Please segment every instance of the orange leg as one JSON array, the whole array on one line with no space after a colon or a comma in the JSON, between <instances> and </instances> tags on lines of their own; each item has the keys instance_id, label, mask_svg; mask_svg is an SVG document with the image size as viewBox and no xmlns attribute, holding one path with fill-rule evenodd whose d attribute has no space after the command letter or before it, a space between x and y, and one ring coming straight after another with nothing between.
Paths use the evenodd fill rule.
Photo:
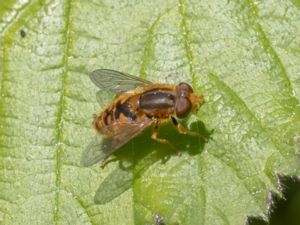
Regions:
<instances>
[{"instance_id":1,"label":"orange leg","mask_svg":"<svg viewBox=\"0 0 300 225\"><path fill-rule=\"evenodd\" d=\"M176 127L179 133L180 133L192 136L197 136L204 140L204 141L208 141L208 137L200 134L197 132L191 131L189 130L179 123L178 122L174 117L172 117L172 121L173 123Z\"/></svg>"},{"instance_id":2,"label":"orange leg","mask_svg":"<svg viewBox=\"0 0 300 225\"><path fill-rule=\"evenodd\" d=\"M158 137L159 127L157 122L154 127L153 134L152 132L151 138L159 143L163 144L167 144L168 145L175 151L178 156L182 155L181 154L181 151L176 148L172 143L165 139L158 138L157 135Z\"/></svg>"}]
</instances>

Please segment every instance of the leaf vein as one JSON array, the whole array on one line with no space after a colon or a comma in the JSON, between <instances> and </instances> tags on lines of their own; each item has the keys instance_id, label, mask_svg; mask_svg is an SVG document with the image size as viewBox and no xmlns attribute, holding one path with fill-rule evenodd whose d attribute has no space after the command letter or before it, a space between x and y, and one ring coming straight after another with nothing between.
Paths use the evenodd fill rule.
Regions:
<instances>
[{"instance_id":1,"label":"leaf vein","mask_svg":"<svg viewBox=\"0 0 300 225\"><path fill-rule=\"evenodd\" d=\"M247 0L248 3L252 13L252 15L254 19L254 27L260 36L260 40L262 40L262 44L267 53L269 53L272 58L278 67L279 71L279 73L288 85L287 86L290 96L294 96L293 92L293 88L290 79L286 70L278 54L271 44L271 42L267 36L261 25L257 20L259 17L259 13L257 7L252 0ZM297 103L298 106L300 103L298 99L294 97L293 98Z\"/></svg>"},{"instance_id":2,"label":"leaf vein","mask_svg":"<svg viewBox=\"0 0 300 225\"><path fill-rule=\"evenodd\" d=\"M239 105L242 105L244 109L248 112L249 116L253 118L258 125L262 131L270 137L270 140L274 147L278 150L279 154L283 156L282 150L283 151L285 150L281 148L276 142L271 134L266 129L262 124L261 122L254 114L249 108L246 104L240 97L240 96L231 89L223 82L216 76L213 74L209 74L210 79L211 79L218 83L224 91L230 94L233 98L233 100L239 103ZM270 181L274 186L273 182L266 173L266 171L264 171L264 172L266 176Z\"/></svg>"},{"instance_id":3,"label":"leaf vein","mask_svg":"<svg viewBox=\"0 0 300 225\"><path fill-rule=\"evenodd\" d=\"M192 77L193 88L195 89L196 87L196 77L194 72L193 63L194 58L190 44L189 29L187 23L186 14L185 10L186 6L185 0L179 0L179 8L178 10L181 17L181 20L180 29L183 35L184 45L184 50L185 50L188 61L189 70L190 74Z\"/></svg>"},{"instance_id":4,"label":"leaf vein","mask_svg":"<svg viewBox=\"0 0 300 225\"><path fill-rule=\"evenodd\" d=\"M207 153L210 155L218 161L223 165L229 168L236 176L241 182L241 184L247 192L251 198L252 197L253 197L252 193L251 192L248 187L247 187L243 181L243 180L237 172L235 168L231 166L221 159L209 152ZM260 207L258 202L256 202L258 207ZM263 209L261 208L259 209L263 211Z\"/></svg>"},{"instance_id":5,"label":"leaf vein","mask_svg":"<svg viewBox=\"0 0 300 225\"><path fill-rule=\"evenodd\" d=\"M4 25L0 31L0 36L4 36L6 32L9 28L10 27L16 22L18 22L19 18L29 9L30 9L33 4L30 0L22 6L21 5L20 9L16 10L18 12L11 18L10 18L9 22L8 22Z\"/></svg>"},{"instance_id":6,"label":"leaf vein","mask_svg":"<svg viewBox=\"0 0 300 225\"><path fill-rule=\"evenodd\" d=\"M56 157L55 155L56 161L55 171L56 177L55 184L57 189L55 195L55 205L54 220L55 224L59 224L59 206L60 202L59 198L61 183L61 170L62 166L63 140L63 126L65 102L66 88L66 82L68 70L68 57L70 50L71 45L70 44L70 20L71 4L71 0L66 0L66 16L65 39L65 45L63 61L64 63L64 70L62 74L61 87L61 93L58 108L58 113L56 125L57 133L56 142L57 140Z\"/></svg>"},{"instance_id":7,"label":"leaf vein","mask_svg":"<svg viewBox=\"0 0 300 225\"><path fill-rule=\"evenodd\" d=\"M154 21L151 25L147 32L147 38L141 61L141 67L139 73L139 74L142 78L146 79L147 75L146 73L146 69L148 62L151 57L151 53L153 50L153 45L154 33L159 23L163 16L167 15L173 8L169 8L171 9L168 9L164 12L159 15Z\"/></svg>"}]
</instances>

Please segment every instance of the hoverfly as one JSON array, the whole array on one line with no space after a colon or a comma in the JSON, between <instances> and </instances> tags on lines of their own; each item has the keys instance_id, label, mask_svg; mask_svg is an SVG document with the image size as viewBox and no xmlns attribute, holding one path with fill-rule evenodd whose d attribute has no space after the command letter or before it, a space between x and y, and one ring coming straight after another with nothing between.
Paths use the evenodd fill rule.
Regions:
<instances>
[{"instance_id":1,"label":"hoverfly","mask_svg":"<svg viewBox=\"0 0 300 225\"><path fill-rule=\"evenodd\" d=\"M182 82L177 85L153 83L144 79L124 73L107 69L99 69L94 71L90 74L90 78L95 85L101 89L101 91L106 91L116 95L112 103L106 106L95 118L93 122L93 126L98 133L95 140L90 143L82 156L82 165L89 166L99 161L103 163L116 151L122 146L142 132L146 128L154 124L151 138L159 143L166 144L178 152L175 146L167 140L158 137L159 125L171 120L180 133L201 137L205 139L201 134L194 132L188 130L178 122L176 118L185 118L191 111L195 110L203 104L203 95L198 96L194 93L192 88L189 84Z\"/></svg>"}]
</instances>

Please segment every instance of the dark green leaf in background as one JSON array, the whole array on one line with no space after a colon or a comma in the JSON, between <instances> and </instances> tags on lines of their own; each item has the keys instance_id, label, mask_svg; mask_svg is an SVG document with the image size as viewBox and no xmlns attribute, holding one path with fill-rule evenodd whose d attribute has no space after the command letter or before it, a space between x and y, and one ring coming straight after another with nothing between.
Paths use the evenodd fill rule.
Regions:
<instances>
[{"instance_id":1,"label":"dark green leaf in background","mask_svg":"<svg viewBox=\"0 0 300 225\"><path fill-rule=\"evenodd\" d=\"M248 216L267 216L270 192L281 194L281 190L275 175L299 175L299 155L300 119L300 5L299 1L225 1L171 0L161 1L47 0L0 0L0 206L0 224L113 224L152 224L154 215L163 217L166 224L244 224ZM90 126L94 114L101 110L95 96L97 90L88 77L89 72L101 68L109 68L141 76L155 82L177 83L181 81L189 82L197 92L204 94L206 103L186 124L203 132L214 130L208 143L204 144L200 141L179 134L170 126L164 128L162 134L184 150L183 155L179 158L169 149L150 140L150 130L126 146L116 160L110 163L102 170L98 164L88 168L79 166L82 152L95 133ZM122 165L122 161L130 161L135 165L127 170ZM95 205L94 198L97 191L96 200L103 205Z\"/></svg>"}]
</instances>

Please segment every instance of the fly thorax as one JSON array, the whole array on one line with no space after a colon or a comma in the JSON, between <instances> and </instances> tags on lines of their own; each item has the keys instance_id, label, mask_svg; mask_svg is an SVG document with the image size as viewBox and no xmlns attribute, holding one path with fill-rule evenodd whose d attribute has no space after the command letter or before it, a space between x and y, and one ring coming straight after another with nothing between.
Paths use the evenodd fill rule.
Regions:
<instances>
[{"instance_id":1,"label":"fly thorax","mask_svg":"<svg viewBox=\"0 0 300 225\"><path fill-rule=\"evenodd\" d=\"M175 101L175 94L172 92L167 90L159 89L154 89L144 93L140 95L139 103L140 111L145 112L143 113L154 115L152 116L163 114L169 114L173 112L174 111Z\"/></svg>"}]
</instances>

